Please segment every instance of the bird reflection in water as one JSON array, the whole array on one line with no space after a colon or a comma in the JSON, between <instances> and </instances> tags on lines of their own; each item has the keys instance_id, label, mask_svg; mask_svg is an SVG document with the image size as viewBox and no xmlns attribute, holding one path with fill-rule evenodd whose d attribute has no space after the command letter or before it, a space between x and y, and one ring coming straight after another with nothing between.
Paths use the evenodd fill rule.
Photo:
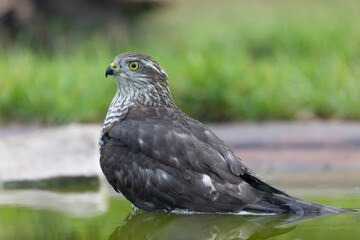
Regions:
<instances>
[{"instance_id":1,"label":"bird reflection in water","mask_svg":"<svg viewBox=\"0 0 360 240\"><path fill-rule=\"evenodd\" d=\"M269 239L289 232L295 229L297 226L284 226L291 224L319 217L320 215L243 215L218 214L176 214L156 213L137 211L129 214L124 221L122 225L116 228L113 233L109 236L108 240L125 239L132 239L136 240L149 239L195 239L199 240L206 239L219 239L223 240L234 239Z\"/></svg>"}]
</instances>

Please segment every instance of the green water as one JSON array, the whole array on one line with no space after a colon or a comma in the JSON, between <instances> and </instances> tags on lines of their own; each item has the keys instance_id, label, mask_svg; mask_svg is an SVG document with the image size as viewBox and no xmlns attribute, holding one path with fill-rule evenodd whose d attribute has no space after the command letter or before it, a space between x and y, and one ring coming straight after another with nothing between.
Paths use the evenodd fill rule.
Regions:
<instances>
[{"instance_id":1,"label":"green water","mask_svg":"<svg viewBox=\"0 0 360 240\"><path fill-rule=\"evenodd\" d=\"M356 213L333 215L315 218L311 216L300 217L296 216L263 215L259 216L250 215L202 214L188 215L149 213L140 211L132 214L130 202L121 197L109 197L105 194L100 192L84 192L78 193L42 191L38 190L20 191L0 191L0 239L24 239L157 239L290 239L360 239L360 214ZM300 197L326 204L336 205L344 207L360 207L360 195L352 193L332 193L330 194L304 194Z\"/></svg>"}]
</instances>

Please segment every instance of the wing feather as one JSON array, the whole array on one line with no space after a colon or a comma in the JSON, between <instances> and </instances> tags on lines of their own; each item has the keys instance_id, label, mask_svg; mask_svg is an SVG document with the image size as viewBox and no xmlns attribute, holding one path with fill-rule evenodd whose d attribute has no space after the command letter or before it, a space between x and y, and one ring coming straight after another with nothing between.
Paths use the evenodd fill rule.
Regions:
<instances>
[{"instance_id":1,"label":"wing feather","mask_svg":"<svg viewBox=\"0 0 360 240\"><path fill-rule=\"evenodd\" d=\"M125 119L111 127L107 132L110 139L103 148L102 155L103 162L112 162L107 166L117 166L115 170L116 174L111 177L113 187L124 194L129 200L142 209L172 209L177 207L205 211L229 211L240 210L249 204L254 204L265 195L262 191L268 192L279 191L257 178L225 144L209 129L199 122L190 118L177 109L160 109L152 108L145 111L130 111Z\"/></svg>"}]
</instances>

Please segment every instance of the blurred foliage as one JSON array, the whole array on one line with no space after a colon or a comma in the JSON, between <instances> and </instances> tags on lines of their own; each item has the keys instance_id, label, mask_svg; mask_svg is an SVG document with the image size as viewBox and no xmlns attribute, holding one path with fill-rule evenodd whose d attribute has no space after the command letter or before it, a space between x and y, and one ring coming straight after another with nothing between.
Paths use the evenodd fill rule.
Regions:
<instances>
[{"instance_id":1,"label":"blurred foliage","mask_svg":"<svg viewBox=\"0 0 360 240\"><path fill-rule=\"evenodd\" d=\"M195 3L187 0L173 2L152 11L127 24L130 31L135 34L128 34L110 22L109 32L96 32L83 38L66 34L54 39L56 43L52 49L32 47L31 36L18 32L14 47L0 49L0 118L4 121L39 121L49 123L62 123L72 121L89 122L102 121L115 91L115 85L112 79L105 79L104 73L107 66L116 55L125 51L136 51L145 53L156 59L168 73L170 87L176 104L191 116L203 121L263 120L267 119L326 118L360 119L359 103L360 99L360 29L357 25L360 21L360 2L355 0L287 1L283 0L269 1L232 0L220 1L199 1Z\"/></svg>"}]
</instances>

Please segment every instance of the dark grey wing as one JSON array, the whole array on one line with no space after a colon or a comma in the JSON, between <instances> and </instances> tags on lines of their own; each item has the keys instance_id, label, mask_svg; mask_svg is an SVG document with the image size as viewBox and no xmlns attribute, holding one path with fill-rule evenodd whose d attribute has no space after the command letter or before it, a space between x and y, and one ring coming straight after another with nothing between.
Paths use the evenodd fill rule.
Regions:
<instances>
[{"instance_id":1,"label":"dark grey wing","mask_svg":"<svg viewBox=\"0 0 360 240\"><path fill-rule=\"evenodd\" d=\"M138 114L129 113L125 119L111 128L107 134L112 138L117 139L134 151L140 151L152 159L177 168L182 168L191 169L195 172L200 173L213 173L227 181L237 183L240 175L242 175L246 172L250 172L235 154L225 146L225 144L209 129L200 123L184 115L180 110L166 109L149 109L147 113Z\"/></svg>"},{"instance_id":2,"label":"dark grey wing","mask_svg":"<svg viewBox=\"0 0 360 240\"><path fill-rule=\"evenodd\" d=\"M234 210L234 205L239 211L242 205L240 201L231 195L225 194L221 196L210 187L203 183L203 178L201 174L194 174L193 170L173 167L152 159L138 151L133 151L116 139L110 139L102 150L101 154L102 168L108 180L116 190L120 192L137 207L149 211L170 211L176 209L187 209L191 211L201 211L208 212L221 211L230 212ZM217 197L219 201L212 202Z\"/></svg>"},{"instance_id":3,"label":"dark grey wing","mask_svg":"<svg viewBox=\"0 0 360 240\"><path fill-rule=\"evenodd\" d=\"M139 151L134 150L123 144L119 140L111 137L104 147L101 152L101 165L105 175L116 191L119 191L136 206L144 210L153 211L168 211L176 209L186 209L196 211L203 211L207 212L222 211L229 212L242 209L245 205L245 202L240 201L235 191L235 185L228 183L215 189L216 183L213 184L210 175L202 174L195 172L191 169L180 165L176 167L151 158ZM249 202L251 197L253 202L257 199L255 191L245 195Z\"/></svg>"},{"instance_id":4,"label":"dark grey wing","mask_svg":"<svg viewBox=\"0 0 360 240\"><path fill-rule=\"evenodd\" d=\"M124 120L113 126L107 133L109 139L101 151L101 159L104 172L111 184L137 206L145 210L160 211L164 209L184 208L195 211L216 211L221 212L238 211L242 209L259 212L299 212L303 211L297 207L295 199L267 184L254 175L228 147L209 129L200 123L188 117L179 110L175 109L162 109L152 108L144 112L134 111L129 113Z\"/></svg>"},{"instance_id":5,"label":"dark grey wing","mask_svg":"<svg viewBox=\"0 0 360 240\"><path fill-rule=\"evenodd\" d=\"M243 163L240 158L236 156L232 150L226 146L224 142L219 138L217 137L215 133L198 121L188 117L188 125L190 129L190 132L194 134L195 136L199 136L200 140L207 144L217 152L226 163L230 172L228 171L226 172L240 177L253 187L259 190L269 193L286 194L282 191L271 186L263 181L257 176L248 168Z\"/></svg>"}]
</instances>

